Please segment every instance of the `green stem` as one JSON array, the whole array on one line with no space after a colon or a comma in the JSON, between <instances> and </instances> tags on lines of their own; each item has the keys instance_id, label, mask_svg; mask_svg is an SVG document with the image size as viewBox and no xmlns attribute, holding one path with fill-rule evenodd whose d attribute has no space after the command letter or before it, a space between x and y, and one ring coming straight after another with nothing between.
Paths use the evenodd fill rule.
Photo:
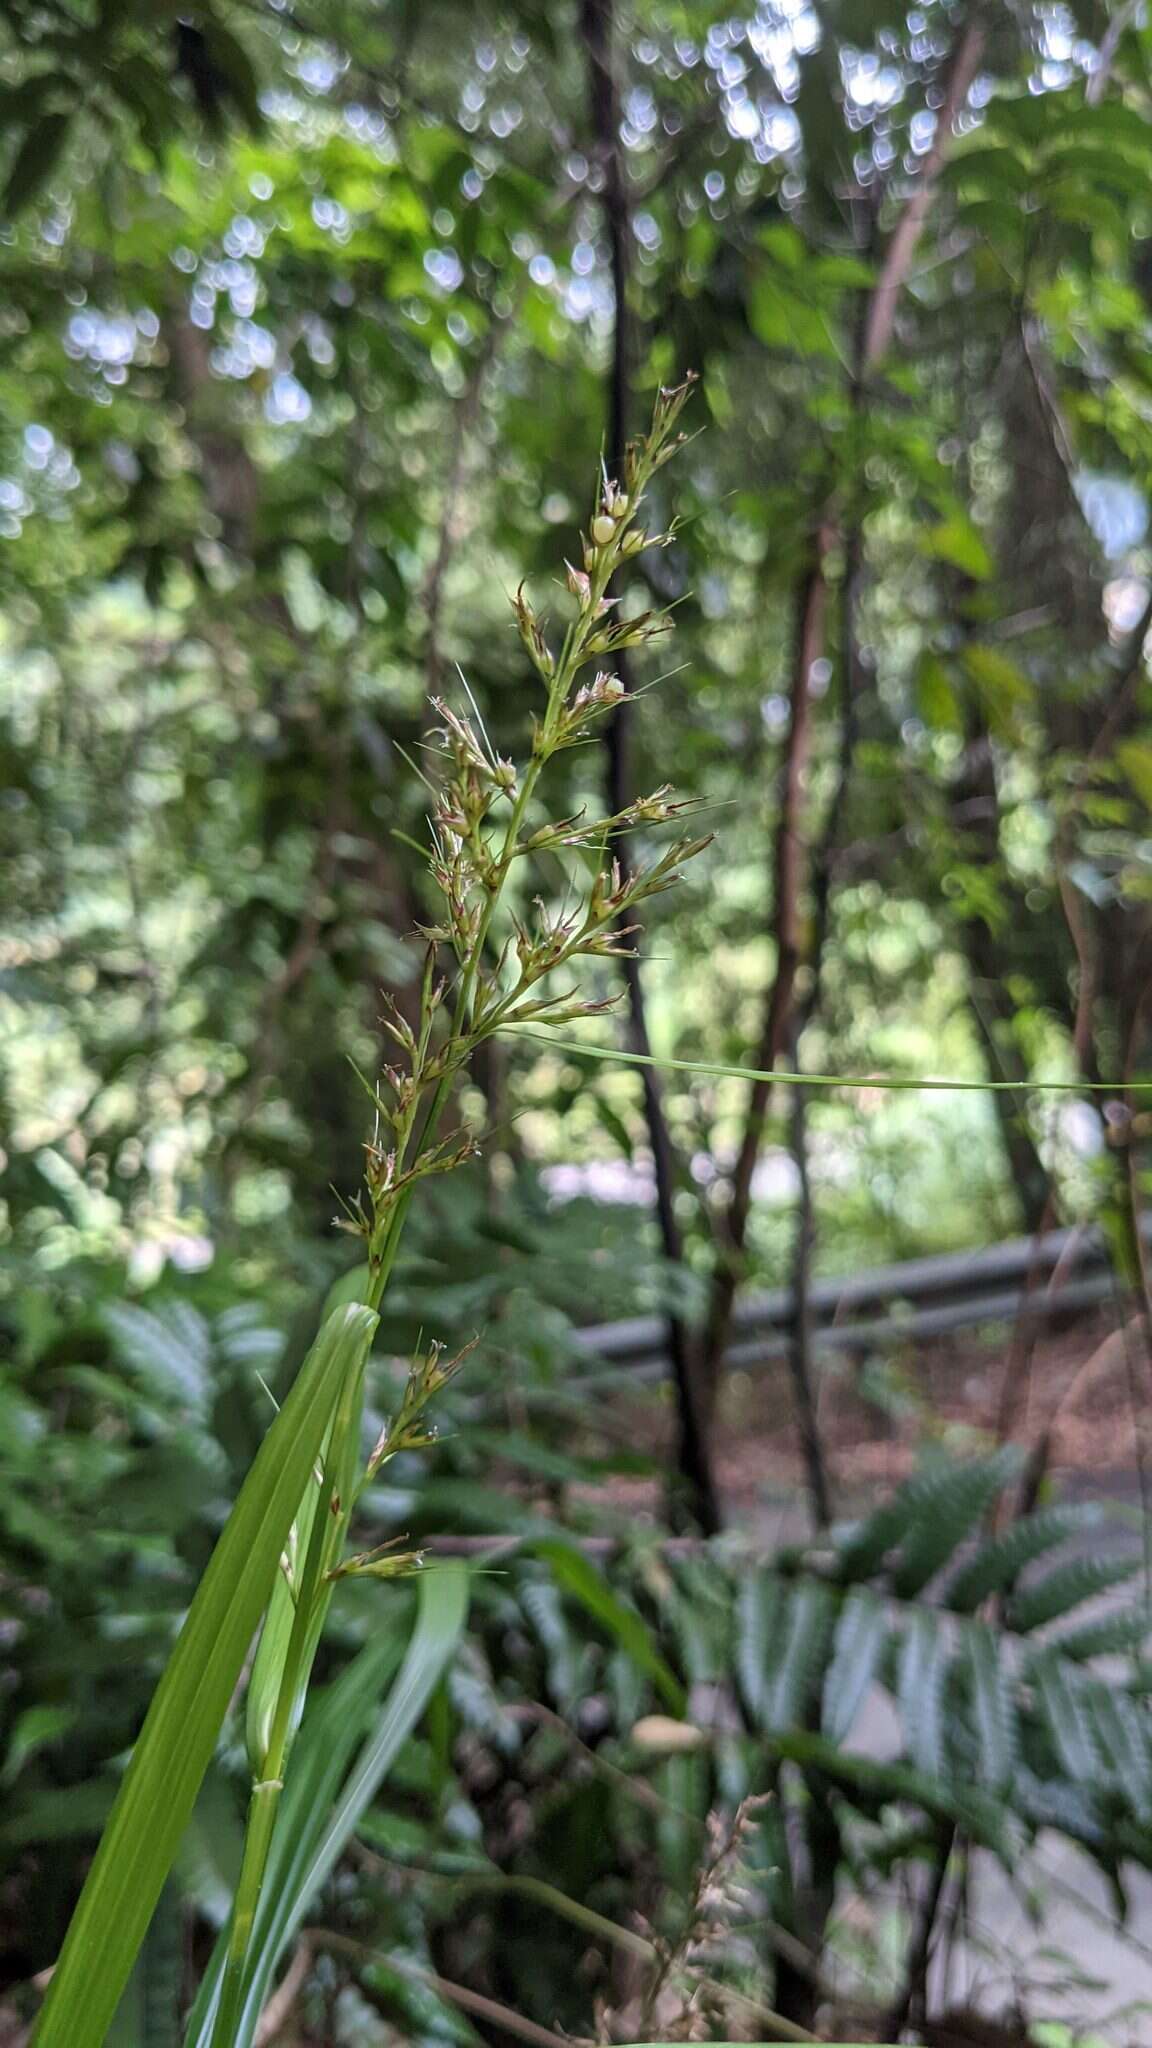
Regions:
<instances>
[{"instance_id":1,"label":"green stem","mask_svg":"<svg viewBox=\"0 0 1152 2048\"><path fill-rule=\"evenodd\" d=\"M249 1804L241 1869L234 1901L227 1956L212 2039L212 2048L231 2048L240 2014L247 1958L283 1784L282 1779L267 1779L253 1786Z\"/></svg>"},{"instance_id":2,"label":"green stem","mask_svg":"<svg viewBox=\"0 0 1152 2048\"><path fill-rule=\"evenodd\" d=\"M212 2048L232 2048L248 1969L249 1954L299 1701L306 1688L329 1595L325 1572L341 1546L350 1505L336 1489L347 1480L348 1444L357 1423L359 1374L347 1374L334 1415L320 1483L320 1496L296 1595L295 1611L261 1773L250 1794L241 1870L235 1895L221 1995L212 2037Z\"/></svg>"}]
</instances>

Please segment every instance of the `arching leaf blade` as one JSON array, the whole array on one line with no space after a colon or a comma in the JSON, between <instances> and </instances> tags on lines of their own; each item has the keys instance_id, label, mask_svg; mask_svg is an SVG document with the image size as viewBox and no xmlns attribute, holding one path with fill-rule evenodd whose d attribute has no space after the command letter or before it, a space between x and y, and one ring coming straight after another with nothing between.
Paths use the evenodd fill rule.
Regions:
<instances>
[{"instance_id":1,"label":"arching leaf blade","mask_svg":"<svg viewBox=\"0 0 1152 2048\"><path fill-rule=\"evenodd\" d=\"M252 1638L271 1591L279 1560L344 1376L360 1368L379 1319L364 1307L347 1307L325 1324L281 1410L268 1430L204 1575L155 1694L72 1921L33 2037L37 2048L101 2048L192 1810Z\"/></svg>"}]
</instances>

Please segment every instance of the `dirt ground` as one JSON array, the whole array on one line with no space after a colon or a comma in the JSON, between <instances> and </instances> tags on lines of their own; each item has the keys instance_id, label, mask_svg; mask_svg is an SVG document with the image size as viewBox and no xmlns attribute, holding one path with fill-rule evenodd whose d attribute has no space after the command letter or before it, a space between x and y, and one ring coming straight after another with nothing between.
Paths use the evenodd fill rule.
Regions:
<instances>
[{"instance_id":1,"label":"dirt ground","mask_svg":"<svg viewBox=\"0 0 1152 2048\"><path fill-rule=\"evenodd\" d=\"M1140 1411L1152 1411L1152 1357L1138 1321L1119 1327L1114 1312L1100 1311L1047 1332L1029 1348L1016 1330L1000 1325L912 1344L882 1359L853 1359L842 1353L827 1353L818 1373L818 1424L836 1508L851 1513L906 1476L928 1442L970 1453L1007 1436L1027 1448L1047 1436L1047 1474L1062 1491L1138 1498L1142 1464L1152 1472L1152 1443ZM805 1479L788 1366L776 1360L762 1368L732 1373L725 1390L717 1435L719 1479L729 1520L736 1524L761 1522L765 1508L797 1498ZM671 1449L670 1407L645 1400L633 1414L617 1414L620 1436L660 1454ZM608 1490L614 1505L642 1514L659 1500L656 1481L615 1479Z\"/></svg>"},{"instance_id":2,"label":"dirt ground","mask_svg":"<svg viewBox=\"0 0 1152 2048\"><path fill-rule=\"evenodd\" d=\"M878 1363L833 1356L825 1366L819 1382L818 1419L833 1481L848 1498L905 1477L926 1438L963 1449L996 1439L1005 1420L1008 1435L1025 1446L1048 1434L1048 1468L1053 1475L1105 1481L1137 1470L1140 1460L1139 1414L1152 1384L1152 1366L1138 1322L1118 1327L1114 1315L1100 1313L1043 1336L1031 1349L1004 1326L910 1346L901 1357ZM795 1486L803 1474L786 1368L774 1366L761 1375L740 1374L725 1407L721 1454L724 1484L734 1507L749 1501L767 1485Z\"/></svg>"}]
</instances>

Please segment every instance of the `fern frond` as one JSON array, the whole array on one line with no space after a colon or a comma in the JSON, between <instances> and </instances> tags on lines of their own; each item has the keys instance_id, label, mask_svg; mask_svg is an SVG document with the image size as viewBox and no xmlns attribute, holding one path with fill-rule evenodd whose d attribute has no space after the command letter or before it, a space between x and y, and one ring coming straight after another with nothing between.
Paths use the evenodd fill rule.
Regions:
<instances>
[{"instance_id":1,"label":"fern frond","mask_svg":"<svg viewBox=\"0 0 1152 2048\"><path fill-rule=\"evenodd\" d=\"M1102 1771L1125 1805L1138 1813L1147 1814L1152 1796L1152 1736L1147 1717L1126 1694L1100 1679L1085 1679L1080 1682L1080 1698L1088 1719Z\"/></svg>"},{"instance_id":2,"label":"fern frond","mask_svg":"<svg viewBox=\"0 0 1152 2048\"><path fill-rule=\"evenodd\" d=\"M1095 1796L1090 1790L1061 1779L1043 1778L1026 1765L1018 1763L1013 1776L1012 1807L1034 1832L1046 1828L1058 1829L1097 1853L1106 1848L1108 1837Z\"/></svg>"},{"instance_id":3,"label":"fern frond","mask_svg":"<svg viewBox=\"0 0 1152 2048\"><path fill-rule=\"evenodd\" d=\"M889 1634L889 1620L883 1603L870 1591L854 1588L844 1601L836 1624L832 1659L825 1674L820 1722L825 1735L834 1742L846 1740L876 1672Z\"/></svg>"},{"instance_id":4,"label":"fern frond","mask_svg":"<svg viewBox=\"0 0 1152 2048\"><path fill-rule=\"evenodd\" d=\"M978 1788L947 1781L900 1762L882 1762L844 1750L823 1737L796 1730L772 1736L772 1747L778 1756L817 1771L841 1788L862 1811L875 1814L890 1805L908 1804L938 1819L956 1823L977 1841L995 1851L1010 1868L1019 1848L1018 1829L1004 1803Z\"/></svg>"},{"instance_id":5,"label":"fern frond","mask_svg":"<svg viewBox=\"0 0 1152 2048\"><path fill-rule=\"evenodd\" d=\"M973 1622L962 1630L964 1662L971 1689L971 1702L977 1745L976 1767L980 1778L991 1790L1002 1791L1008 1786L1018 1753L1019 1736L1013 1683L1005 1662L1003 1638L985 1623Z\"/></svg>"},{"instance_id":6,"label":"fern frond","mask_svg":"<svg viewBox=\"0 0 1152 2048\"><path fill-rule=\"evenodd\" d=\"M1073 1535L1102 1521L1103 1511L1093 1503L1044 1508L1025 1517L982 1546L961 1567L946 1589L945 1604L958 1613L972 1612L989 1596L1008 1591L1026 1566Z\"/></svg>"},{"instance_id":7,"label":"fern frond","mask_svg":"<svg viewBox=\"0 0 1152 2048\"><path fill-rule=\"evenodd\" d=\"M1047 1650L1031 1662L1029 1674L1035 1687L1037 1703L1060 1765L1075 1786L1090 1789L1098 1784L1100 1777L1097 1748L1085 1702L1081 1692L1081 1674Z\"/></svg>"},{"instance_id":8,"label":"fern frond","mask_svg":"<svg viewBox=\"0 0 1152 2048\"><path fill-rule=\"evenodd\" d=\"M1063 1617L1096 1595L1123 1583L1141 1570L1141 1559L1134 1554L1125 1556L1075 1558L1055 1567L1043 1577L1014 1596L1006 1617L1008 1628L1023 1635Z\"/></svg>"},{"instance_id":9,"label":"fern frond","mask_svg":"<svg viewBox=\"0 0 1152 2048\"><path fill-rule=\"evenodd\" d=\"M1051 1647L1062 1656L1077 1663L1100 1656L1124 1654L1142 1648L1152 1632L1147 1609L1141 1608L1104 1615L1051 1638Z\"/></svg>"},{"instance_id":10,"label":"fern frond","mask_svg":"<svg viewBox=\"0 0 1152 2048\"><path fill-rule=\"evenodd\" d=\"M893 1586L899 1597L907 1599L918 1595L952 1558L1005 1485L1019 1459L1015 1450L1010 1447L990 1458L931 1474L917 1503L915 1515L901 1542L899 1560L893 1574Z\"/></svg>"},{"instance_id":11,"label":"fern frond","mask_svg":"<svg viewBox=\"0 0 1152 2048\"><path fill-rule=\"evenodd\" d=\"M816 1578L800 1579L790 1592L777 1667L768 1695L766 1725L772 1729L802 1725L809 1707L819 1690L835 1619L836 1603L832 1589Z\"/></svg>"},{"instance_id":12,"label":"fern frond","mask_svg":"<svg viewBox=\"0 0 1152 2048\"><path fill-rule=\"evenodd\" d=\"M907 1746L918 1769L938 1776L944 1767L944 1740L942 1707L945 1676L949 1659L949 1646L937 1614L927 1607L911 1611L904 1630L898 1664L898 1696L903 1718Z\"/></svg>"},{"instance_id":13,"label":"fern frond","mask_svg":"<svg viewBox=\"0 0 1152 2048\"><path fill-rule=\"evenodd\" d=\"M784 1588L779 1578L766 1570L749 1574L740 1586L737 1604L736 1672L745 1703L757 1724L765 1725L769 1715L772 1692L774 1659L778 1652L784 1605Z\"/></svg>"}]
</instances>

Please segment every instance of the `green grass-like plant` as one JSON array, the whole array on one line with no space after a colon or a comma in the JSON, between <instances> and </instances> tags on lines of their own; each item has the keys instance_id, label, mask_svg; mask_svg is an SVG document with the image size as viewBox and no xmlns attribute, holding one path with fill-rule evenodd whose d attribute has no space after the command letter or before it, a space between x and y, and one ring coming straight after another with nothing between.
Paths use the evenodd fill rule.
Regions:
<instances>
[{"instance_id":1,"label":"green grass-like plant","mask_svg":"<svg viewBox=\"0 0 1152 2048\"><path fill-rule=\"evenodd\" d=\"M553 816L536 803L538 781L555 755L588 739L624 694L611 659L667 630L665 614L622 615L610 586L623 564L670 535L646 536L638 519L647 484L674 452L691 381L659 393L649 434L628 448L619 480L602 474L577 567L566 565L573 615L557 649L521 586L514 600L516 625L543 692L528 759L521 767L495 753L478 712L435 702L444 775L433 788L431 876L442 907L428 939L415 1024L391 1004L383 1021L396 1051L377 1079L365 1081L372 1117L363 1191L347 1207L343 1223L364 1242L365 1262L332 1297L319 1335L241 1490L153 1699L55 1969L34 2038L39 2048L98 2048L106 2037L190 1815L258 1626L262 1630L246 1687L245 1728L252 1779L242 1864L225 1938L191 2020L192 2048L238 2048L250 2042L282 1947L442 1672L466 1613L458 1569L429 1574L417 1632L381 1714L337 1802L324 1745L298 1737L333 1586L339 1578L387 1579L419 1569L420 1557L383 1548L349 1555L351 1527L360 1496L390 1458L429 1442L426 1412L459 1364L433 1343L413 1362L399 1409L365 1460L361 1440L365 1370L412 1198L420 1181L452 1170L474 1150L471 1134L445 1124L455 1085L483 1041L506 1028L563 1024L607 1008L574 984L558 992L542 987L558 970L625 952L635 908L676 881L678 867L707 841L681 837L647 864L625 869L612 853L617 833L676 821L682 808L664 788L609 817ZM568 878L563 907L511 914L505 898L512 871L547 854L562 863Z\"/></svg>"}]
</instances>

